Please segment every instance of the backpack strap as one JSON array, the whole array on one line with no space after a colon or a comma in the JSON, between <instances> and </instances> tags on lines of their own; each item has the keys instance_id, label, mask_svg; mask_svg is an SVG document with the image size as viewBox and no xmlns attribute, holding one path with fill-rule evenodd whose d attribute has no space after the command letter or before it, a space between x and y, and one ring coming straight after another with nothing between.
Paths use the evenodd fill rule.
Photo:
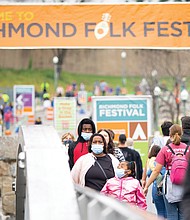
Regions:
<instances>
[{"instance_id":1,"label":"backpack strap","mask_svg":"<svg viewBox=\"0 0 190 220\"><path fill-rule=\"evenodd\" d=\"M184 150L184 154L185 156L189 147L189 145L187 145L185 151Z\"/></svg>"},{"instance_id":2,"label":"backpack strap","mask_svg":"<svg viewBox=\"0 0 190 220\"><path fill-rule=\"evenodd\" d=\"M166 145L170 150L172 153L173 154L175 155L175 153L171 147L169 143L168 145Z\"/></svg>"},{"instance_id":3,"label":"backpack strap","mask_svg":"<svg viewBox=\"0 0 190 220\"><path fill-rule=\"evenodd\" d=\"M175 156L175 153L171 146L170 145L170 144L165 145L169 148L173 155L174 154ZM171 167L168 166L166 170L167 170L166 175L170 175L170 173Z\"/></svg>"},{"instance_id":4,"label":"backpack strap","mask_svg":"<svg viewBox=\"0 0 190 220\"><path fill-rule=\"evenodd\" d=\"M98 159L95 159L95 163L97 163L97 164L101 170L106 179L107 182L108 178L103 168L97 160Z\"/></svg>"},{"instance_id":5,"label":"backpack strap","mask_svg":"<svg viewBox=\"0 0 190 220\"><path fill-rule=\"evenodd\" d=\"M166 145L175 156L175 153L169 144L167 145ZM189 145L187 145L184 152L184 154L185 156L189 147Z\"/></svg>"}]
</instances>

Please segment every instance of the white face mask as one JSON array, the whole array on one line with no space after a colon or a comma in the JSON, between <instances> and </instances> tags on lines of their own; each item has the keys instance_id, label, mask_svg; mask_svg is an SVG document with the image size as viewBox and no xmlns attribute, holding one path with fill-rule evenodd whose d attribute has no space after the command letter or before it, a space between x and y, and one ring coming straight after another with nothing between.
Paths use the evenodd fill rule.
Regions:
<instances>
[{"instance_id":1,"label":"white face mask","mask_svg":"<svg viewBox=\"0 0 190 220\"><path fill-rule=\"evenodd\" d=\"M88 133L82 132L81 135L84 139L85 140L87 141L91 139L90 138L92 135L92 133Z\"/></svg>"},{"instance_id":2,"label":"white face mask","mask_svg":"<svg viewBox=\"0 0 190 220\"><path fill-rule=\"evenodd\" d=\"M117 167L116 172L116 174L118 178L121 178L125 176L126 174L124 169L118 169Z\"/></svg>"},{"instance_id":3,"label":"white face mask","mask_svg":"<svg viewBox=\"0 0 190 220\"><path fill-rule=\"evenodd\" d=\"M103 151L103 145L99 144L92 144L91 147L92 152L95 154L101 154Z\"/></svg>"}]
</instances>

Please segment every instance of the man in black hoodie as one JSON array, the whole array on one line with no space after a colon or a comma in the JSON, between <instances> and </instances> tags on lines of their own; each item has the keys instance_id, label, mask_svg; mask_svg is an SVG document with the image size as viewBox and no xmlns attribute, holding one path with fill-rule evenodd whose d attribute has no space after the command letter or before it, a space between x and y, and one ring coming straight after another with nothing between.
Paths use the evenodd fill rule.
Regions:
<instances>
[{"instance_id":1,"label":"man in black hoodie","mask_svg":"<svg viewBox=\"0 0 190 220\"><path fill-rule=\"evenodd\" d=\"M190 116L185 116L181 118L182 126L183 133L181 137L181 142L186 143L184 144L190 145Z\"/></svg>"},{"instance_id":2,"label":"man in black hoodie","mask_svg":"<svg viewBox=\"0 0 190 220\"><path fill-rule=\"evenodd\" d=\"M190 208L189 210L190 204L190 159L188 162L188 166L187 170L186 175L183 186L184 187L183 191L184 189L182 200L183 214L184 220L189 220L190 212ZM185 116L181 118L183 134L181 137L181 142L186 143L184 144L190 145L190 116Z\"/></svg>"},{"instance_id":3,"label":"man in black hoodie","mask_svg":"<svg viewBox=\"0 0 190 220\"><path fill-rule=\"evenodd\" d=\"M130 149L127 145L126 147L126 135L124 134L120 134L119 138L119 142L118 146L121 150L125 158L125 160L131 162L131 161L135 161L136 165L136 178L140 181L142 179L143 167L141 157L139 153L139 152L134 149Z\"/></svg>"},{"instance_id":4,"label":"man in black hoodie","mask_svg":"<svg viewBox=\"0 0 190 220\"><path fill-rule=\"evenodd\" d=\"M69 157L69 165L71 170L77 160L79 158L83 155L87 154L88 152L88 142L90 138L96 131L95 125L93 121L92 120L88 118L83 118L85 119L82 119L78 126L78 137L77 141L73 142L69 145L68 153Z\"/></svg>"},{"instance_id":5,"label":"man in black hoodie","mask_svg":"<svg viewBox=\"0 0 190 220\"><path fill-rule=\"evenodd\" d=\"M188 166L185 179L183 185L183 191L184 189L182 200L183 214L184 220L189 220L190 214L190 208L189 210L190 204L190 159L188 162ZM181 137L181 142L186 143L184 144L190 145L190 116L185 116L181 118L182 126L183 133Z\"/></svg>"}]
</instances>

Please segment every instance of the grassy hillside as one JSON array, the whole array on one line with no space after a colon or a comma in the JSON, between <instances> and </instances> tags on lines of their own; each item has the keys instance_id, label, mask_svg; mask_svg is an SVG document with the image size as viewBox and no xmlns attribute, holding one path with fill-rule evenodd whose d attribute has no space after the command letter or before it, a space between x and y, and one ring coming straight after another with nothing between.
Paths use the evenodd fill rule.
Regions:
<instances>
[{"instance_id":1,"label":"grassy hillside","mask_svg":"<svg viewBox=\"0 0 190 220\"><path fill-rule=\"evenodd\" d=\"M15 85L35 85L36 91L40 92L40 85L43 81L47 81L50 85L50 93L53 94L54 92L54 74L53 70L14 70L0 69L0 75L1 79L0 83L0 87L11 87ZM60 85L66 88L66 85L70 84L74 81L76 82L78 86L79 86L81 82L83 82L87 91L92 91L94 82L103 80L103 79L107 82L109 86L115 89L116 86L121 86L122 84L121 76L116 77L114 76L99 76L93 75L64 72L62 72L58 81L58 85ZM127 89L129 93L134 93L134 86L140 82L142 78L138 77L132 77L134 78L127 79Z\"/></svg>"},{"instance_id":2,"label":"grassy hillside","mask_svg":"<svg viewBox=\"0 0 190 220\"><path fill-rule=\"evenodd\" d=\"M15 85L35 85L36 91L39 92L41 91L40 86L41 82L47 81L50 85L50 92L53 96L54 92L54 73L52 69L50 70L18 70L4 69L0 69L0 87L11 87ZM117 85L118 86L122 86L122 80L121 76L102 76L83 74L64 72L62 72L58 81L58 85L63 86L63 88L66 88L66 85L71 84L74 80L77 84L79 88L80 83L83 82L87 91L92 91L93 89L94 82L104 80L108 83L109 87L115 89ZM134 77L127 77L126 83L126 87L128 92L128 94L134 94L134 89L137 84L141 81L142 77L136 76ZM173 82L172 84L172 79L168 78L167 78L159 80L161 84L164 80L164 82L167 82L167 86L172 89Z\"/></svg>"}]
</instances>

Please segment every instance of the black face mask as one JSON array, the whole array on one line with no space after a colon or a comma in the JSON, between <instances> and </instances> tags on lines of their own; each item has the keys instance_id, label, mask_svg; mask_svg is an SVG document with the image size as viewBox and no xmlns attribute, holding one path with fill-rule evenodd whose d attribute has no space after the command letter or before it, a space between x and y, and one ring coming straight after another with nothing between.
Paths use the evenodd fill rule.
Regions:
<instances>
[{"instance_id":1,"label":"black face mask","mask_svg":"<svg viewBox=\"0 0 190 220\"><path fill-rule=\"evenodd\" d=\"M73 142L72 140L66 140L64 141L63 142L64 146L65 145L69 144Z\"/></svg>"}]
</instances>

